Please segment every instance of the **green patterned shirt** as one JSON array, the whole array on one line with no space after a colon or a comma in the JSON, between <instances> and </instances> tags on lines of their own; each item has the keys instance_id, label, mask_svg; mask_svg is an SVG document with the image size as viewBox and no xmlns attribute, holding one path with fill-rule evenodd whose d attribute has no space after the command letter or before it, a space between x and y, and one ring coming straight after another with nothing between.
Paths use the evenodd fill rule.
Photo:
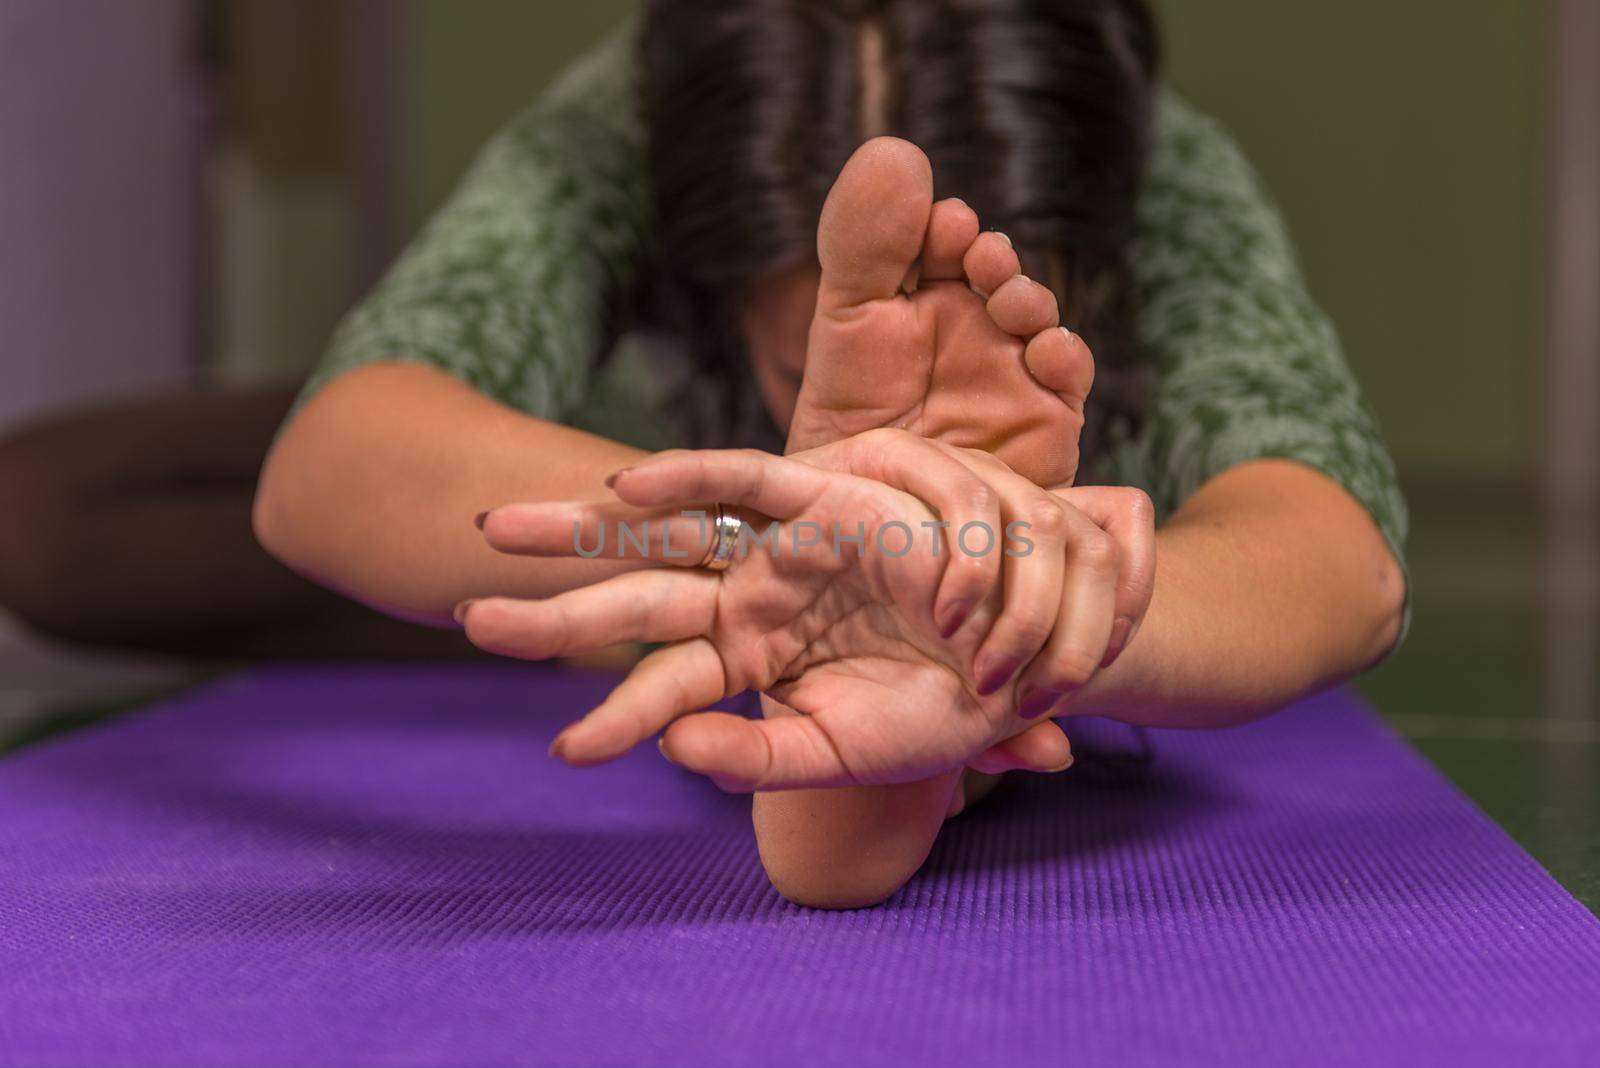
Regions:
<instances>
[{"instance_id":1,"label":"green patterned shirt","mask_svg":"<svg viewBox=\"0 0 1600 1068\"><path fill-rule=\"evenodd\" d=\"M435 365L515 409L654 450L685 442L687 422L707 416L681 407L687 364L626 341L602 361L611 299L630 283L650 233L643 129L634 98L634 37L619 33L573 64L544 95L486 144L458 188L367 298L345 317L302 399L345 369L397 358ZM1099 481L1143 487L1165 517L1210 477L1246 460L1276 456L1304 463L1330 476L1365 506L1401 561L1408 518L1390 455L1346 361L1332 325L1308 295L1284 223L1240 149L1221 126L1164 90L1157 103L1152 157L1137 207L1137 233L1131 257L1139 342L1155 373L1149 414L1136 433L1115 434L1095 473Z\"/></svg>"}]
</instances>

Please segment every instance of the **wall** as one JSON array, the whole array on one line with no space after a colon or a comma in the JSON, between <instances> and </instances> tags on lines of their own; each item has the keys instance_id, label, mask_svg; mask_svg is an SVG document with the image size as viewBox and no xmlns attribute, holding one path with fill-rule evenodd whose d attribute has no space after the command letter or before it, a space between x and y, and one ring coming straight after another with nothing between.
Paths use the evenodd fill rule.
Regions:
<instances>
[{"instance_id":1,"label":"wall","mask_svg":"<svg viewBox=\"0 0 1600 1068\"><path fill-rule=\"evenodd\" d=\"M567 62L638 6L633 0L588 0L581 4L526 3L519 0L407 0L405 15L403 194L405 233L413 232L448 193L483 141L538 93Z\"/></svg>"},{"instance_id":2,"label":"wall","mask_svg":"<svg viewBox=\"0 0 1600 1068\"><path fill-rule=\"evenodd\" d=\"M1540 169L1540 5L1512 0L1204 0L1160 0L1170 79L1197 103L1226 120L1286 211L1315 295L1332 315L1404 469L1421 483L1435 477L1481 484L1523 476L1535 461L1540 359L1540 270L1543 178Z\"/></svg>"},{"instance_id":3,"label":"wall","mask_svg":"<svg viewBox=\"0 0 1600 1068\"><path fill-rule=\"evenodd\" d=\"M0 428L70 403L184 382L194 369L196 204L201 97L184 0L75 0L57 3L0 4L0 290L5 378L0 393Z\"/></svg>"}]
</instances>

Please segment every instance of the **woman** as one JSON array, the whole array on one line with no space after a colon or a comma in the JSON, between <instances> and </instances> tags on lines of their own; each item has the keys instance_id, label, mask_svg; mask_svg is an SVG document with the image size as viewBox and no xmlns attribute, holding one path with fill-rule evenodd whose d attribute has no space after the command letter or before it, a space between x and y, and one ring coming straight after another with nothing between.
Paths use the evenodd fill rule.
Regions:
<instances>
[{"instance_id":1,"label":"woman","mask_svg":"<svg viewBox=\"0 0 1600 1068\"><path fill-rule=\"evenodd\" d=\"M1088 351L1048 325L1057 305L1102 358L1084 439L1094 480L1148 489L1164 519L1149 611L1133 642L1137 610L1097 594L1105 625L1081 642L1116 659L1090 678L1056 679L1054 714L1097 711L1142 723L1212 726L1263 713L1380 658L1400 633L1405 587L1397 556L1405 522L1390 463L1327 326L1304 295L1280 226L1230 144L1155 84L1149 14L1136 2L698 3L652 3L643 32L643 129L628 89L629 38L602 49L483 154L464 186L342 331L265 466L255 516L262 543L296 569L402 617L442 622L462 599L550 597L644 566L645 561L496 555L464 520L510 502L604 501L606 478L655 447L689 440L758 443L786 423L791 447L837 478L862 477L859 457L815 456L827 437L849 443L883 419L913 415L948 445L985 446L1012 468L1054 485L1075 473ZM813 904L855 904L880 899L916 870L944 814L958 807L959 764L896 786L758 794L756 816L764 859L780 891ZM687 340L683 363L643 362L635 349L597 363L610 332L633 318ZM1018 650L1041 638L1035 618L997 663L966 665L973 692L998 682L1019 727ZM1057 493L1063 561L1111 556L1081 521L1094 507ZM827 215L820 204L851 150L882 133L905 136L841 177ZM901 307L900 321L960 324L935 340L852 309ZM467 608L471 629L519 615L506 601ZM958 624L991 636L1009 617L972 608ZM1127 503L1097 515L1105 529L1149 524ZM521 548L497 512L485 533ZM520 651L508 635L483 632L484 644ZM1012 238L976 237L977 217ZM1138 536L1122 536L1123 556L1138 561ZM580 731L567 755L594 757ZM1024 261L1003 261L1013 240Z\"/></svg>"}]
</instances>

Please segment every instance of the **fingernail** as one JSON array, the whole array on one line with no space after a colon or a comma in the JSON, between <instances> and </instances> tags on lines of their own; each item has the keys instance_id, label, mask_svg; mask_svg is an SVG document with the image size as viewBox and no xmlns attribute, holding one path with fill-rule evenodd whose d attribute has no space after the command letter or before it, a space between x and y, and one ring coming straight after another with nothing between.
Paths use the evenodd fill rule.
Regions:
<instances>
[{"instance_id":1,"label":"fingernail","mask_svg":"<svg viewBox=\"0 0 1600 1068\"><path fill-rule=\"evenodd\" d=\"M554 758L565 760L565 747L572 729L571 725L561 731L553 740L548 749L548 755Z\"/></svg>"},{"instance_id":2,"label":"fingernail","mask_svg":"<svg viewBox=\"0 0 1600 1068\"><path fill-rule=\"evenodd\" d=\"M467 599L458 603L454 608L452 612L453 619L458 625L464 623L464 617L471 606L475 603L476 599Z\"/></svg>"},{"instance_id":3,"label":"fingernail","mask_svg":"<svg viewBox=\"0 0 1600 1068\"><path fill-rule=\"evenodd\" d=\"M1114 622L1112 634L1104 657L1101 666L1105 667L1110 665L1127 645L1132 626L1132 620L1128 617L1118 617Z\"/></svg>"},{"instance_id":4,"label":"fingernail","mask_svg":"<svg viewBox=\"0 0 1600 1068\"><path fill-rule=\"evenodd\" d=\"M607 476L604 480L604 485L608 488L613 488L616 481L623 474L632 469L631 467L625 467L614 472Z\"/></svg>"},{"instance_id":5,"label":"fingernail","mask_svg":"<svg viewBox=\"0 0 1600 1068\"><path fill-rule=\"evenodd\" d=\"M999 690L1015 673L1022 663L1016 657L1001 657L993 659L985 659L984 663L977 666L976 672L979 678L977 691L980 696L987 696Z\"/></svg>"},{"instance_id":6,"label":"fingernail","mask_svg":"<svg viewBox=\"0 0 1600 1068\"><path fill-rule=\"evenodd\" d=\"M1025 719L1036 718L1054 706L1064 696L1062 692L1043 688L1031 687L1021 695L1018 710L1019 716Z\"/></svg>"},{"instance_id":7,"label":"fingernail","mask_svg":"<svg viewBox=\"0 0 1600 1068\"><path fill-rule=\"evenodd\" d=\"M1039 769L1044 773L1058 773L1066 770L1072 766L1074 762L1074 757L1069 754L1062 763L1056 766Z\"/></svg>"},{"instance_id":8,"label":"fingernail","mask_svg":"<svg viewBox=\"0 0 1600 1068\"><path fill-rule=\"evenodd\" d=\"M657 739L657 746L662 757L675 766L679 766L667 751L665 747L665 740L664 737Z\"/></svg>"},{"instance_id":9,"label":"fingernail","mask_svg":"<svg viewBox=\"0 0 1600 1068\"><path fill-rule=\"evenodd\" d=\"M474 525L478 530L483 531L489 511L484 511L477 514L474 519Z\"/></svg>"},{"instance_id":10,"label":"fingernail","mask_svg":"<svg viewBox=\"0 0 1600 1068\"><path fill-rule=\"evenodd\" d=\"M957 601L947 606L943 611L940 626L941 638L947 639L957 632L969 617L973 607L973 603L966 601Z\"/></svg>"},{"instance_id":11,"label":"fingernail","mask_svg":"<svg viewBox=\"0 0 1600 1068\"><path fill-rule=\"evenodd\" d=\"M994 233L1005 241L1009 247L1014 247L1013 243L1009 236L1003 232L996 230L992 233Z\"/></svg>"},{"instance_id":12,"label":"fingernail","mask_svg":"<svg viewBox=\"0 0 1600 1068\"><path fill-rule=\"evenodd\" d=\"M1068 327L1064 325L1058 326L1058 328L1069 342L1073 339L1074 335L1073 331Z\"/></svg>"}]
</instances>

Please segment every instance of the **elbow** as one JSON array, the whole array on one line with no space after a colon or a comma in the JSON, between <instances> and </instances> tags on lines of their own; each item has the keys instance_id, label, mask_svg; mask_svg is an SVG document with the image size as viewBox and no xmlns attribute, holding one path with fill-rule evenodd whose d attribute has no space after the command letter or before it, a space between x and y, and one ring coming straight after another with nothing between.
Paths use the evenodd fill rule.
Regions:
<instances>
[{"instance_id":1,"label":"elbow","mask_svg":"<svg viewBox=\"0 0 1600 1068\"><path fill-rule=\"evenodd\" d=\"M1364 629L1367 637L1363 666L1369 666L1384 658L1393 650L1401 635L1408 593L1405 572L1385 542L1372 571L1367 625Z\"/></svg>"},{"instance_id":2,"label":"elbow","mask_svg":"<svg viewBox=\"0 0 1600 1068\"><path fill-rule=\"evenodd\" d=\"M304 531L299 528L308 511L298 499L300 495L295 492L296 479L291 457L276 445L269 454L258 479L251 510L252 533L258 544L270 555L293 570L303 571L308 561L304 559Z\"/></svg>"},{"instance_id":3,"label":"elbow","mask_svg":"<svg viewBox=\"0 0 1600 1068\"><path fill-rule=\"evenodd\" d=\"M349 514L371 511L351 502L353 493L360 499L359 474L364 464L322 434L326 422L308 422L304 412L280 433L259 473L249 515L253 537L262 550L302 578L387 615L426 625L448 625L451 610L461 595L441 594L434 584L415 581L416 569L408 563L397 564L374 549L370 526L350 524Z\"/></svg>"},{"instance_id":4,"label":"elbow","mask_svg":"<svg viewBox=\"0 0 1600 1068\"><path fill-rule=\"evenodd\" d=\"M286 543L284 527L286 509L275 483L268 479L264 472L258 481L252 505L251 516L252 533L259 545L271 555L281 561L284 555L283 550Z\"/></svg>"}]
</instances>

